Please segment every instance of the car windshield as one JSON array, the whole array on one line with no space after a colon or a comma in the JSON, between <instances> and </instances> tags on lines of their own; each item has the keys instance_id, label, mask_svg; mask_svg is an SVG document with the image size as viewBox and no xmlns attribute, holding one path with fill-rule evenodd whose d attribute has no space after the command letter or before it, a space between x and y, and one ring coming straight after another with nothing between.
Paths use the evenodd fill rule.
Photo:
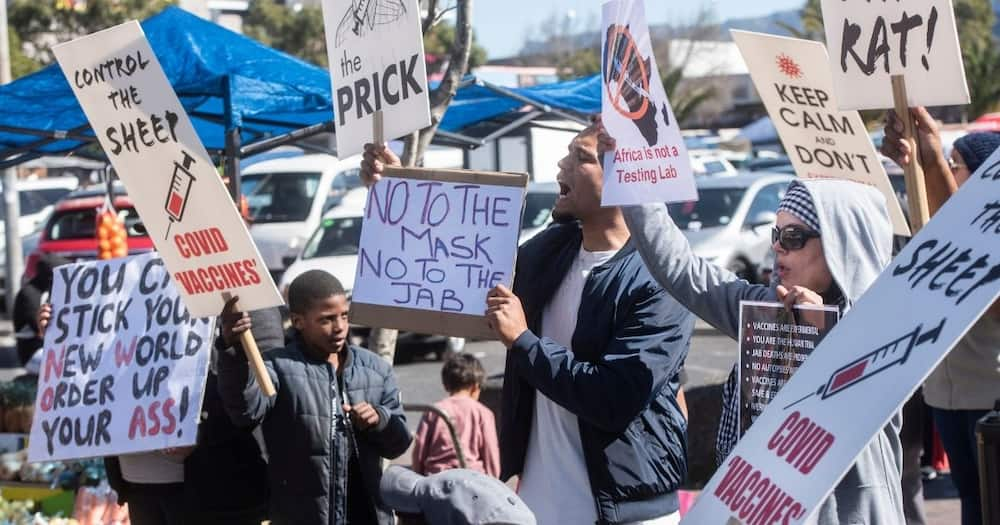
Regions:
<instances>
[{"instance_id":1,"label":"car windshield","mask_svg":"<svg viewBox=\"0 0 1000 525\"><path fill-rule=\"evenodd\" d=\"M730 223L738 205L747 188L703 188L698 191L699 197L698 201L674 203L668 205L670 215L678 226L683 229L699 229L726 225Z\"/></svg>"},{"instance_id":2,"label":"car windshield","mask_svg":"<svg viewBox=\"0 0 1000 525\"><path fill-rule=\"evenodd\" d=\"M48 224L45 237L50 241L96 239L96 222L97 210L93 208L60 211L54 214ZM128 207L117 210L117 214L124 222L128 237L142 237L147 235L146 230L134 208Z\"/></svg>"},{"instance_id":3,"label":"car windshield","mask_svg":"<svg viewBox=\"0 0 1000 525\"><path fill-rule=\"evenodd\" d=\"M19 215L22 217L41 212L47 207L54 204L72 190L65 188L47 188L49 189L21 190L18 193L19 207ZM6 214L6 209L5 202L0 199L0 215Z\"/></svg>"},{"instance_id":4,"label":"car windshield","mask_svg":"<svg viewBox=\"0 0 1000 525\"><path fill-rule=\"evenodd\" d=\"M525 197L525 204L521 224L522 229L536 228L544 225L551 214L555 202L558 195L553 192L528 192Z\"/></svg>"},{"instance_id":5,"label":"car windshield","mask_svg":"<svg viewBox=\"0 0 1000 525\"><path fill-rule=\"evenodd\" d=\"M302 254L303 259L320 257L358 255L361 233L362 217L346 217L325 219L306 245Z\"/></svg>"},{"instance_id":6,"label":"car windshield","mask_svg":"<svg viewBox=\"0 0 1000 525\"><path fill-rule=\"evenodd\" d=\"M241 188L243 193L247 198L251 219L255 223L296 222L305 220L309 215L320 182L321 172L305 172L303 173L267 173L249 174L242 177Z\"/></svg>"}]
</instances>

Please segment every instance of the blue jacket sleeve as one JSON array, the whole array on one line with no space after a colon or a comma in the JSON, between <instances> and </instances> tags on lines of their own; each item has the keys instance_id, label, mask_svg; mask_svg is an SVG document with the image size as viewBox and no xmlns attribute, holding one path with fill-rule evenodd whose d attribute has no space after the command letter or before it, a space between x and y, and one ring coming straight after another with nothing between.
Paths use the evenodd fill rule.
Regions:
<instances>
[{"instance_id":1,"label":"blue jacket sleeve","mask_svg":"<svg viewBox=\"0 0 1000 525\"><path fill-rule=\"evenodd\" d=\"M237 347L222 350L216 349L218 356L218 391L226 413L234 425L241 427L253 426L261 423L265 418L272 407L277 396L267 397L261 391L254 376L249 369L249 364L243 351ZM280 384L271 359L265 353L264 360L266 368L276 391L280 391Z\"/></svg>"},{"instance_id":2,"label":"blue jacket sleeve","mask_svg":"<svg viewBox=\"0 0 1000 525\"><path fill-rule=\"evenodd\" d=\"M409 448L412 438L406 425L406 420L400 399L400 395L394 375L390 369L383 378L383 388L380 402L373 406L379 415L379 423L374 427L365 431L362 435L378 452L383 458L394 459L402 455Z\"/></svg>"},{"instance_id":3,"label":"blue jacket sleeve","mask_svg":"<svg viewBox=\"0 0 1000 525\"><path fill-rule=\"evenodd\" d=\"M694 320L692 315L669 297L663 290L650 284L636 291L631 306L617 317L613 338L607 350L597 362L578 361L568 349L548 338L540 338L528 330L516 340L510 351L514 371L542 394L590 424L611 433L620 433L645 409L664 384L676 374L686 355Z\"/></svg>"},{"instance_id":4,"label":"blue jacket sleeve","mask_svg":"<svg viewBox=\"0 0 1000 525\"><path fill-rule=\"evenodd\" d=\"M641 206L625 206L622 210L633 241L647 268L659 284L671 295L700 318L734 339L738 337L740 304L741 300L766 301L776 301L776 293L769 286L752 284L737 277L734 273L713 264L695 255L687 240L669 215L667 208L664 204L650 204Z\"/></svg>"}]
</instances>

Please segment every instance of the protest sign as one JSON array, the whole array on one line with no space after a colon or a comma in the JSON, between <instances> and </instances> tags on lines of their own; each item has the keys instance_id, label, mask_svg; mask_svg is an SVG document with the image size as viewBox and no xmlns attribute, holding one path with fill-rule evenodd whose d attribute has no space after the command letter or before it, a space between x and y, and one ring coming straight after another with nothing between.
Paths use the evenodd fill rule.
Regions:
<instances>
[{"instance_id":1,"label":"protest sign","mask_svg":"<svg viewBox=\"0 0 1000 525\"><path fill-rule=\"evenodd\" d=\"M697 191L687 149L662 84L652 48L642 0L612 0L602 6L602 121L607 131L616 141L616 148L603 156L604 180L602 195L602 206L629 205L656 202L684 202L697 200Z\"/></svg>"},{"instance_id":2,"label":"protest sign","mask_svg":"<svg viewBox=\"0 0 1000 525\"><path fill-rule=\"evenodd\" d=\"M426 127L431 124L419 5L416 0L324 0L322 4L336 124L337 153L342 158L361 152L364 143L373 141L373 120L375 112L384 112L382 132L385 138L392 139Z\"/></svg>"},{"instance_id":3,"label":"protest sign","mask_svg":"<svg viewBox=\"0 0 1000 525\"><path fill-rule=\"evenodd\" d=\"M739 357L737 376L740 394L738 422L741 435L746 431L814 349L839 320L839 309L835 306L795 305L793 315L781 303L742 301L740 310Z\"/></svg>"},{"instance_id":4,"label":"protest sign","mask_svg":"<svg viewBox=\"0 0 1000 525\"><path fill-rule=\"evenodd\" d=\"M883 109L894 107L890 79L891 75L904 75L909 96L908 107L968 104L970 100L951 0L908 0L904 2L872 2L868 0L821 0L827 44L833 56L830 62L839 109L846 110Z\"/></svg>"},{"instance_id":5,"label":"protest sign","mask_svg":"<svg viewBox=\"0 0 1000 525\"><path fill-rule=\"evenodd\" d=\"M409 168L387 168L384 177L370 189L363 222L351 311L351 322L413 331L464 337L494 338L484 318L487 292L498 284L512 285L527 175L521 175L454 170L432 170Z\"/></svg>"},{"instance_id":6,"label":"protest sign","mask_svg":"<svg viewBox=\"0 0 1000 525\"><path fill-rule=\"evenodd\" d=\"M194 444L209 361L213 319L191 317L161 259L153 253L127 258L62 266L55 269L52 293L52 317L45 334L44 351L28 451L29 461L36 462L132 453Z\"/></svg>"},{"instance_id":7,"label":"protest sign","mask_svg":"<svg viewBox=\"0 0 1000 525\"><path fill-rule=\"evenodd\" d=\"M115 170L125 185L149 235L179 287L187 309L196 317L214 316L222 312L224 291L239 295L242 308L253 310L282 305L283 301L228 192L137 22L133 21L53 47L53 51L63 72Z\"/></svg>"},{"instance_id":8,"label":"protest sign","mask_svg":"<svg viewBox=\"0 0 1000 525\"><path fill-rule=\"evenodd\" d=\"M865 447L1000 293L1000 152L996 153L961 187L891 263L773 399L711 479L684 521L688 523L802 523L812 515Z\"/></svg>"},{"instance_id":9,"label":"protest sign","mask_svg":"<svg viewBox=\"0 0 1000 525\"><path fill-rule=\"evenodd\" d=\"M901 207L862 120L857 111L838 111L825 45L818 42L733 30L731 33L747 65L754 83L798 175L804 178L841 178L876 187L885 196L895 235L910 236L910 230Z\"/></svg>"}]
</instances>

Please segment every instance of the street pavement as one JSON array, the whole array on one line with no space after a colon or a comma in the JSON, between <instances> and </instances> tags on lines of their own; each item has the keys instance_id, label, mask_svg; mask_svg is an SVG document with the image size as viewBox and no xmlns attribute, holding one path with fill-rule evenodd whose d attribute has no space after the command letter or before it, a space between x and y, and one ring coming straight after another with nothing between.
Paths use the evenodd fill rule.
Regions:
<instances>
[{"instance_id":1,"label":"street pavement","mask_svg":"<svg viewBox=\"0 0 1000 525\"><path fill-rule=\"evenodd\" d=\"M687 388L724 382L736 356L736 343L699 320L685 366L688 374ZM435 353L408 349L405 359L398 359L395 369L404 404L431 404L443 398L446 394L441 384L440 376L441 362L435 359ZM925 482L926 511L929 525L959 523L960 510L956 491L945 474L934 481ZM10 320L0 320L0 381L7 381L24 372L18 366ZM488 376L502 375L505 359L505 349L497 342L469 342L463 350L477 356L482 362ZM415 431L420 419L421 413L407 413L408 426ZM393 463L409 464L410 453L408 452ZM713 435L698 438L714 439Z\"/></svg>"}]
</instances>

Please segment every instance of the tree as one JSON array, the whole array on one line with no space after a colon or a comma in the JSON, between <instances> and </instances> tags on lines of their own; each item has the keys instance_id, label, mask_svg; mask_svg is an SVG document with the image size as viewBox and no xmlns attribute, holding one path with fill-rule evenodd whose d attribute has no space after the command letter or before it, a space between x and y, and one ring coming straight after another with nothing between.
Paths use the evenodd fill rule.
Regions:
<instances>
[{"instance_id":1,"label":"tree","mask_svg":"<svg viewBox=\"0 0 1000 525\"><path fill-rule=\"evenodd\" d=\"M444 7L436 0L427 0L427 8L422 27L425 35L440 21L443 14L453 10L455 14L455 28L454 39L448 47L447 66L440 83L429 93L431 118L431 125L406 137L402 161L404 166L415 166L420 164L424 153L436 132L443 116L455 95L460 81L468 70L473 46L473 38L471 25L473 0L455 0L454 4ZM373 327L369 339L369 348L392 363L396 344L397 330Z\"/></svg>"},{"instance_id":2,"label":"tree","mask_svg":"<svg viewBox=\"0 0 1000 525\"><path fill-rule=\"evenodd\" d=\"M23 51L21 40L19 36L13 27L8 26L9 43L9 47L11 59L11 71L12 79L16 79L34 72L38 70L42 67L41 63L28 57Z\"/></svg>"},{"instance_id":3,"label":"tree","mask_svg":"<svg viewBox=\"0 0 1000 525\"><path fill-rule=\"evenodd\" d=\"M50 46L135 19L144 19L175 3L175 0L89 0L85 2L22 0L14 0L8 7L9 26L14 29L12 41L20 40L17 50L28 60L34 60L41 64L48 64L54 61ZM26 61L23 65L27 71L34 66Z\"/></svg>"},{"instance_id":4,"label":"tree","mask_svg":"<svg viewBox=\"0 0 1000 525\"><path fill-rule=\"evenodd\" d=\"M431 26L424 36L424 45L428 76L434 76L444 72L447 68L452 44L455 42L455 26L447 21L441 20ZM472 47L467 70L478 67L486 62L486 50L476 42L475 36L473 33Z\"/></svg>"},{"instance_id":5,"label":"tree","mask_svg":"<svg viewBox=\"0 0 1000 525\"><path fill-rule=\"evenodd\" d=\"M968 115L972 120L986 113L1000 109L1000 85L997 81L1000 76L1000 51L994 41L984 41L970 46L963 51L965 68L970 92L971 102L967 108Z\"/></svg>"},{"instance_id":6,"label":"tree","mask_svg":"<svg viewBox=\"0 0 1000 525\"><path fill-rule=\"evenodd\" d=\"M805 4L799 13L801 28L795 27L780 21L778 25L788 32L795 38L820 41L824 41L825 37L821 5L821 0L807 0Z\"/></svg>"},{"instance_id":7,"label":"tree","mask_svg":"<svg viewBox=\"0 0 1000 525\"><path fill-rule=\"evenodd\" d=\"M243 30L246 35L259 41L264 44L292 55L319 66L327 67L328 61L325 38L324 25L321 9L317 7L303 7L297 11L276 3L272 0L254 0L251 5L243 24Z\"/></svg>"}]
</instances>

